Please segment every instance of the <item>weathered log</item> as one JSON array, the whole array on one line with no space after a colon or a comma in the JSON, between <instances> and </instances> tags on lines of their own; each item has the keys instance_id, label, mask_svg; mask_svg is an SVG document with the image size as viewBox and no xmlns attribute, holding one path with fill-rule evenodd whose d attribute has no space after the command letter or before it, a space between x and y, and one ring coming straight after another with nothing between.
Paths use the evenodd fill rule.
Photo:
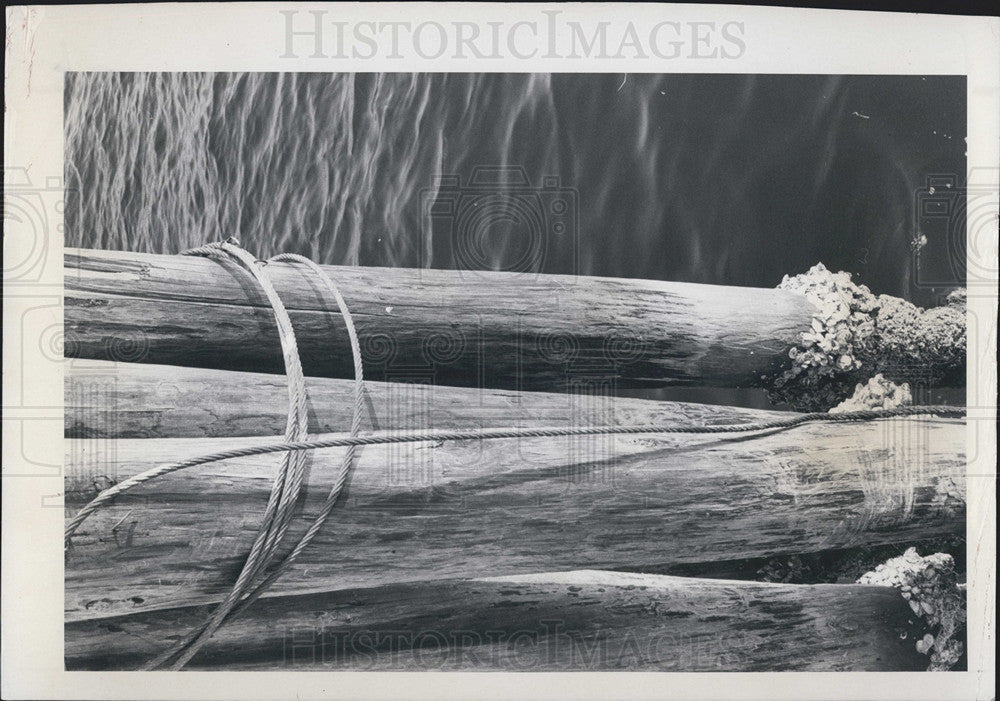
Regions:
<instances>
[{"instance_id":1,"label":"weathered log","mask_svg":"<svg viewBox=\"0 0 1000 701\"><path fill-rule=\"evenodd\" d=\"M553 569L634 567L706 562L902 542L965 532L965 429L962 420L912 418L851 424L810 424L788 431L752 436L694 435L498 440L372 446L364 449L342 501L313 545L274 587L275 594L372 586L409 580L511 574ZM86 521L74 538L66 563L66 610L70 619L132 610L217 600L232 582L258 526L279 458L272 455L230 460L175 473L125 495ZM219 438L211 439L67 439L66 480L68 514L99 489L157 464L278 438ZM319 507L338 468L341 450L312 451L308 491L293 533L300 533Z\"/></svg>"},{"instance_id":2,"label":"weathered log","mask_svg":"<svg viewBox=\"0 0 1000 701\"><path fill-rule=\"evenodd\" d=\"M712 671L910 671L926 669L928 659L914 647L925 631L894 588L854 585L787 585L594 571L576 571L484 579L423 582L262 599L240 617L223 626L190 663L190 669L263 670L454 670L553 671L581 670ZM187 607L70 622L65 627L65 663L69 670L132 669L151 659L206 618L208 607Z\"/></svg>"},{"instance_id":3,"label":"weathered log","mask_svg":"<svg viewBox=\"0 0 1000 701\"><path fill-rule=\"evenodd\" d=\"M483 272L326 266L352 310L362 341L366 372L371 379L514 389L565 391L580 382L611 384L620 387L654 387L671 385L754 386L789 363L788 351L809 328L815 309L804 296L789 291L622 279ZM195 257L68 249L65 255L65 352L68 357L132 361L249 371L282 372L282 357L272 313L260 290L234 263ZM293 322L306 375L352 378L354 369L343 323L327 290L308 270L285 262L267 266Z\"/></svg>"},{"instance_id":4,"label":"weathered log","mask_svg":"<svg viewBox=\"0 0 1000 701\"><path fill-rule=\"evenodd\" d=\"M282 434L285 428L288 402L287 380L281 375L142 364L78 360L68 364L65 377L65 433L66 437L144 438L214 437ZM406 383L366 382L366 409L363 430L401 430L546 425L681 423L687 425L712 425L755 422L788 416L781 412L712 405L653 401L607 396L605 387L578 387L579 393L567 394L464 388ZM312 433L339 432L351 425L354 400L353 380L306 378Z\"/></svg>"}]
</instances>

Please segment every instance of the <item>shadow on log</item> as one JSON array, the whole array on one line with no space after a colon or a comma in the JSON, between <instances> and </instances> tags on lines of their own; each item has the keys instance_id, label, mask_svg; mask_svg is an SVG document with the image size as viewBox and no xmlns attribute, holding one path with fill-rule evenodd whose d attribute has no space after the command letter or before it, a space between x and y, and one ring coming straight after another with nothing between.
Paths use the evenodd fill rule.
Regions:
<instances>
[{"instance_id":1,"label":"shadow on log","mask_svg":"<svg viewBox=\"0 0 1000 701\"><path fill-rule=\"evenodd\" d=\"M488 579L423 582L261 599L242 616L223 626L189 665L190 669L260 670L484 670L505 671L634 670L657 671L913 671L926 669L928 659L914 649L925 630L894 588L854 585L784 585L595 571L575 571ZM135 669L206 618L208 607L187 607L67 623L65 630L67 670Z\"/></svg>"}]
</instances>

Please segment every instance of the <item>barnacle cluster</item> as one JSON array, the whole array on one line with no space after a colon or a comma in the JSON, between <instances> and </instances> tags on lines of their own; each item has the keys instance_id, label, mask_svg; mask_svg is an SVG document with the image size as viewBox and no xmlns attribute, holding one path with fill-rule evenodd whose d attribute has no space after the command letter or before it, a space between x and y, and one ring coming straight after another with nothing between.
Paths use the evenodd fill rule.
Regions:
<instances>
[{"instance_id":1,"label":"barnacle cluster","mask_svg":"<svg viewBox=\"0 0 1000 701\"><path fill-rule=\"evenodd\" d=\"M815 308L810 328L801 334L800 343L789 350L791 365L773 378L770 393L773 400L789 403L797 409L814 411L834 408L853 393L858 383L865 383L879 373L883 374L881 382L900 381L916 375L931 382L945 373L964 368L966 349L964 292L951 292L945 306L924 310L904 300L887 295L874 295L866 286L855 284L847 272L833 273L820 262L804 274L784 278L777 288L805 294Z\"/></svg>"},{"instance_id":2,"label":"barnacle cluster","mask_svg":"<svg viewBox=\"0 0 1000 701\"><path fill-rule=\"evenodd\" d=\"M857 410L876 409L892 409L900 406L911 405L914 400L908 383L897 384L885 379L882 373L878 373L865 384L858 383L852 396L829 410L829 413L843 413Z\"/></svg>"},{"instance_id":3,"label":"barnacle cluster","mask_svg":"<svg viewBox=\"0 0 1000 701\"><path fill-rule=\"evenodd\" d=\"M946 303L951 306L966 306L967 302L967 290L964 288L958 288L951 291L946 297Z\"/></svg>"},{"instance_id":4,"label":"barnacle cluster","mask_svg":"<svg viewBox=\"0 0 1000 701\"><path fill-rule=\"evenodd\" d=\"M922 558L912 546L903 555L889 560L858 578L857 583L896 587L915 614L926 622L929 632L915 643L918 652L930 656L928 671L946 671L956 664L963 652L962 634L966 620L966 608L964 592L958 583L953 557L941 552Z\"/></svg>"},{"instance_id":5,"label":"barnacle cluster","mask_svg":"<svg viewBox=\"0 0 1000 701\"><path fill-rule=\"evenodd\" d=\"M831 273L821 262L805 273L791 277L785 276L777 288L802 293L813 303L816 310L811 323L811 328L802 334L800 344L790 349L791 367L774 379L772 393L780 401L785 401L804 409L828 408L838 403L846 392L838 378L859 369L863 365L859 353L860 347L874 332L873 313L876 307L876 298L867 287L854 284L848 272Z\"/></svg>"},{"instance_id":6,"label":"barnacle cluster","mask_svg":"<svg viewBox=\"0 0 1000 701\"><path fill-rule=\"evenodd\" d=\"M924 310L907 301L887 295L880 295L877 299L876 333L867 341L863 355L887 370L893 370L925 368L927 372L933 373L940 368L950 368L963 363L966 353L966 306L961 302Z\"/></svg>"}]
</instances>

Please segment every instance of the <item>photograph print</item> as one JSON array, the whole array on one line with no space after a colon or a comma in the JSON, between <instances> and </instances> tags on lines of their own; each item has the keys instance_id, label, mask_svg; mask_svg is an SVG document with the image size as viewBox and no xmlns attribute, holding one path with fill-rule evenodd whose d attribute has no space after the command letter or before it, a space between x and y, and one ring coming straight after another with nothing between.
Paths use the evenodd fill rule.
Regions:
<instances>
[{"instance_id":1,"label":"photograph print","mask_svg":"<svg viewBox=\"0 0 1000 701\"><path fill-rule=\"evenodd\" d=\"M67 72L64 79L65 663L66 670L851 672L966 670L966 287L966 221L978 195L966 182L966 76L641 73L306 73Z\"/></svg>"}]
</instances>

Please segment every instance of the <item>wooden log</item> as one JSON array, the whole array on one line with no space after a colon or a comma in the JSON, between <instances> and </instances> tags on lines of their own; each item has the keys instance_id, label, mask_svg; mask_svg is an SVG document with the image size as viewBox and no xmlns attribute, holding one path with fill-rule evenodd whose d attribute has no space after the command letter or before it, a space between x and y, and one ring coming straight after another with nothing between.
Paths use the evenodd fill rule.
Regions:
<instances>
[{"instance_id":1,"label":"wooden log","mask_svg":"<svg viewBox=\"0 0 1000 701\"><path fill-rule=\"evenodd\" d=\"M854 585L788 585L595 571L577 571L490 578L409 583L264 599L219 630L203 650L190 661L189 669L386 671L393 670L597 671L601 670L694 671L913 671L926 669L927 660L914 646L926 631L894 588ZM133 669L156 655L206 618L207 607L187 607L71 622L65 626L65 662L68 670Z\"/></svg>"},{"instance_id":2,"label":"wooden log","mask_svg":"<svg viewBox=\"0 0 1000 701\"><path fill-rule=\"evenodd\" d=\"M218 437L281 434L285 429L288 399L286 378L280 375L145 364L78 360L68 364L65 377L65 433L66 437L140 438ZM367 398L363 430L413 430L427 428L468 428L501 426L678 423L686 425L714 425L763 421L788 415L784 413L725 406L653 401L608 396L604 385L578 387L581 393L567 394L464 388L406 383L366 382ZM353 380L307 378L311 432L320 433L342 431L351 424L354 399Z\"/></svg>"},{"instance_id":3,"label":"wooden log","mask_svg":"<svg viewBox=\"0 0 1000 701\"><path fill-rule=\"evenodd\" d=\"M751 387L789 363L788 350L810 326L814 308L804 296L789 291L638 280L484 272L326 266L352 310L363 345L366 372L371 379L510 389L565 391L582 379L624 387L656 387L672 385ZM68 357L143 362L249 371L282 372L282 358L272 313L260 290L235 264L195 257L68 249L65 255L65 352ZM329 294L308 270L283 262L267 266L293 322L306 375L352 378L353 368L344 325Z\"/></svg>"},{"instance_id":4,"label":"wooden log","mask_svg":"<svg viewBox=\"0 0 1000 701\"><path fill-rule=\"evenodd\" d=\"M324 530L274 589L275 594L374 586L403 581L582 568L625 568L719 561L910 541L965 532L965 429L963 420L910 418L851 424L811 424L766 435L695 435L499 440L371 446L363 451L344 496ZM217 600L229 587L257 529L279 458L274 455L230 460L172 474L124 496L86 521L75 537L66 561L66 608L69 619ZM276 438L219 438L211 439L67 439L66 476L67 516L99 489L155 465ZM302 531L325 497L343 453L337 450L312 451L308 490L291 537Z\"/></svg>"}]
</instances>

